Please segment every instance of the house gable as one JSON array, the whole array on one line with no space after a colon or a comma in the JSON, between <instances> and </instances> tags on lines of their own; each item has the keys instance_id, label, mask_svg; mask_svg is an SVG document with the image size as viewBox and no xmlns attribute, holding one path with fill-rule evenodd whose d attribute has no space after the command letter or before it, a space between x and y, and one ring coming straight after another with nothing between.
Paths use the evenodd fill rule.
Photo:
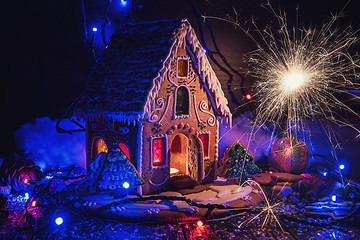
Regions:
<instances>
[{"instance_id":1,"label":"house gable","mask_svg":"<svg viewBox=\"0 0 360 240\"><path fill-rule=\"evenodd\" d=\"M156 98L161 87L161 82L169 78L169 72L174 72L173 68L174 68L173 64L176 64L175 70L179 68L178 60L182 61L187 59L192 60L195 64L196 71L204 85L204 89L208 92L209 97L217 115L223 119L226 119L231 125L231 113L227 105L228 102L221 88L220 83L211 67L204 50L197 38L194 30L187 20L183 20L180 27L177 31L172 39L172 44L169 53L163 62L162 67L155 78L153 80L153 85L149 92L148 92L144 106L144 118L150 118L152 113L156 107ZM187 49L188 56L184 57L178 56L179 49ZM175 71L175 77L179 77L179 79L186 78L186 77L179 76L177 71ZM190 70L189 74L191 74Z\"/></svg>"}]
</instances>

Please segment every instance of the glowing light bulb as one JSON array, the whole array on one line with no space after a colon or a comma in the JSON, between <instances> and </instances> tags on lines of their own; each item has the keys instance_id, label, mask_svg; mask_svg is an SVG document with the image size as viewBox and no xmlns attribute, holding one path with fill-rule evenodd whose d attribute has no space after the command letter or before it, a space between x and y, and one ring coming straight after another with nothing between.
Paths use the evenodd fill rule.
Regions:
<instances>
[{"instance_id":1,"label":"glowing light bulb","mask_svg":"<svg viewBox=\"0 0 360 240\"><path fill-rule=\"evenodd\" d=\"M98 29L95 27L94 26L92 30L94 31L92 32L97 32Z\"/></svg>"},{"instance_id":2,"label":"glowing light bulb","mask_svg":"<svg viewBox=\"0 0 360 240\"><path fill-rule=\"evenodd\" d=\"M130 186L131 185L127 182L124 182L122 186L126 189L128 189Z\"/></svg>"},{"instance_id":3,"label":"glowing light bulb","mask_svg":"<svg viewBox=\"0 0 360 240\"><path fill-rule=\"evenodd\" d=\"M252 98L253 97L249 94L246 94L246 99L251 100Z\"/></svg>"},{"instance_id":4,"label":"glowing light bulb","mask_svg":"<svg viewBox=\"0 0 360 240\"><path fill-rule=\"evenodd\" d=\"M28 179L24 179L24 183L26 184L30 181Z\"/></svg>"},{"instance_id":5,"label":"glowing light bulb","mask_svg":"<svg viewBox=\"0 0 360 240\"><path fill-rule=\"evenodd\" d=\"M127 4L127 0L121 0L121 5L124 6Z\"/></svg>"},{"instance_id":6,"label":"glowing light bulb","mask_svg":"<svg viewBox=\"0 0 360 240\"><path fill-rule=\"evenodd\" d=\"M34 208L37 204L37 202L35 201L34 202L33 200L32 205Z\"/></svg>"},{"instance_id":7,"label":"glowing light bulb","mask_svg":"<svg viewBox=\"0 0 360 240\"><path fill-rule=\"evenodd\" d=\"M327 172L323 172L323 176L325 176L326 177L328 173Z\"/></svg>"},{"instance_id":8,"label":"glowing light bulb","mask_svg":"<svg viewBox=\"0 0 360 240\"><path fill-rule=\"evenodd\" d=\"M331 200L335 202L337 198L336 199L336 195L332 195L331 199L333 199Z\"/></svg>"},{"instance_id":9,"label":"glowing light bulb","mask_svg":"<svg viewBox=\"0 0 360 240\"><path fill-rule=\"evenodd\" d=\"M285 90L289 91L293 91L303 86L306 81L306 75L302 72L298 70L290 70L290 71L284 74L282 78L282 85Z\"/></svg>"},{"instance_id":10,"label":"glowing light bulb","mask_svg":"<svg viewBox=\"0 0 360 240\"><path fill-rule=\"evenodd\" d=\"M60 225L64 222L63 221L62 217L58 217L55 219L55 223L58 225Z\"/></svg>"},{"instance_id":11,"label":"glowing light bulb","mask_svg":"<svg viewBox=\"0 0 360 240\"><path fill-rule=\"evenodd\" d=\"M339 169L343 170L345 167L345 165L344 164L340 164L339 167Z\"/></svg>"},{"instance_id":12,"label":"glowing light bulb","mask_svg":"<svg viewBox=\"0 0 360 240\"><path fill-rule=\"evenodd\" d=\"M202 227L204 223L200 220L197 222L197 226L199 227Z\"/></svg>"}]
</instances>

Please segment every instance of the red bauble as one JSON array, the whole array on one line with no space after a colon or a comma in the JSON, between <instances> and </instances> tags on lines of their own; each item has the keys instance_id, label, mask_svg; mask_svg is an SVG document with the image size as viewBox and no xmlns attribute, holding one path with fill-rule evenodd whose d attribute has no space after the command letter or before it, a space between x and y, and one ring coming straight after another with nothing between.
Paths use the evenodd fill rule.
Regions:
<instances>
[{"instance_id":1,"label":"red bauble","mask_svg":"<svg viewBox=\"0 0 360 240\"><path fill-rule=\"evenodd\" d=\"M271 167L274 171L287 173L300 174L306 171L308 167L309 163L309 150L305 143L294 136L292 134L291 136L287 136L279 139L273 144L270 150L269 157L269 163Z\"/></svg>"}]
</instances>

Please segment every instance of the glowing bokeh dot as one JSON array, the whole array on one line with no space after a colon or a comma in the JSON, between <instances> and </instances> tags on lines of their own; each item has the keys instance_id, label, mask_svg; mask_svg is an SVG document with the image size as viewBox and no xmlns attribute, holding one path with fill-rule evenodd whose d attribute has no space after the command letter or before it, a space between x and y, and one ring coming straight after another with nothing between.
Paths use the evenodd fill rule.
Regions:
<instances>
[{"instance_id":1,"label":"glowing bokeh dot","mask_svg":"<svg viewBox=\"0 0 360 240\"><path fill-rule=\"evenodd\" d=\"M126 189L128 189L130 186L131 185L127 182L124 182L122 186Z\"/></svg>"},{"instance_id":2,"label":"glowing bokeh dot","mask_svg":"<svg viewBox=\"0 0 360 240\"><path fill-rule=\"evenodd\" d=\"M202 227L204 223L200 220L197 222L197 226L199 227Z\"/></svg>"},{"instance_id":3,"label":"glowing bokeh dot","mask_svg":"<svg viewBox=\"0 0 360 240\"><path fill-rule=\"evenodd\" d=\"M64 222L63 221L62 217L58 217L55 219L55 223L58 225L60 225Z\"/></svg>"}]
</instances>

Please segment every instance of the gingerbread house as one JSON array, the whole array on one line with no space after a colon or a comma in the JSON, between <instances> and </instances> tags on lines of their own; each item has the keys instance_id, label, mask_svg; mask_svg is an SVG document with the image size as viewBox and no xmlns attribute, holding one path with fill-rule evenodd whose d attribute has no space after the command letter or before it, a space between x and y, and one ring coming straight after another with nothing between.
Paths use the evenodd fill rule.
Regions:
<instances>
[{"instance_id":1,"label":"gingerbread house","mask_svg":"<svg viewBox=\"0 0 360 240\"><path fill-rule=\"evenodd\" d=\"M145 184L136 190L141 194L148 194L167 190L173 179L183 176L199 184L203 184L213 181L218 159L219 121L225 121L230 124L231 114L221 86L193 29L186 19L171 20L139 23L125 23L113 34L109 45L105 50L102 58L97 61L89 78L89 82L76 103L75 110L76 116L86 121L86 153L88 166L100 152L106 152L114 142L118 143L121 149L145 180Z\"/></svg>"}]
</instances>

